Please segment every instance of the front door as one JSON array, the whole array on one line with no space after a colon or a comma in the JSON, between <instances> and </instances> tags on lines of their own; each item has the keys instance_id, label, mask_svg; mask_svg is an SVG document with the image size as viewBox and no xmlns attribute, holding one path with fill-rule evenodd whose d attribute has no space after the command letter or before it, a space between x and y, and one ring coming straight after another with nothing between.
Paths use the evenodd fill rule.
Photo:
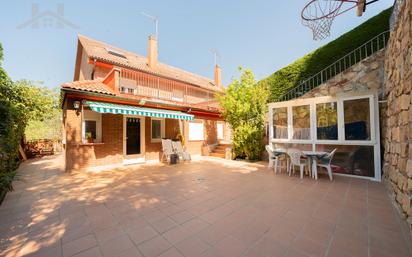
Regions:
<instances>
[{"instance_id":1,"label":"front door","mask_svg":"<svg viewBox=\"0 0 412 257\"><path fill-rule=\"evenodd\" d=\"M141 134L140 127L140 118L130 118L128 117L126 121L126 154L129 155L141 154L141 137L140 132Z\"/></svg>"}]
</instances>

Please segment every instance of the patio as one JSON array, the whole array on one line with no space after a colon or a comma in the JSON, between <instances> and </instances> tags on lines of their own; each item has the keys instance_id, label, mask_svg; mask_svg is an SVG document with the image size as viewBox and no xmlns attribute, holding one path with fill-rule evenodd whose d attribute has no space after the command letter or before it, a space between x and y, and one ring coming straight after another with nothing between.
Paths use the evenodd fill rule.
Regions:
<instances>
[{"instance_id":1,"label":"patio","mask_svg":"<svg viewBox=\"0 0 412 257\"><path fill-rule=\"evenodd\" d=\"M63 173L61 165L63 161L62 155L29 161L22 164L19 170L20 180L15 183L15 191L8 194L0 209L0 256L77 256L142 256L146 257L161 256L220 256L224 257L247 256L379 256L402 257L411 255L410 239L388 197L383 184L361 179L336 176L332 182L323 174L317 181L307 178L289 177L284 173L275 175L265 167L265 163L251 164L230 161L203 159L173 166L153 165L137 165L115 170L97 173Z\"/></svg>"}]
</instances>

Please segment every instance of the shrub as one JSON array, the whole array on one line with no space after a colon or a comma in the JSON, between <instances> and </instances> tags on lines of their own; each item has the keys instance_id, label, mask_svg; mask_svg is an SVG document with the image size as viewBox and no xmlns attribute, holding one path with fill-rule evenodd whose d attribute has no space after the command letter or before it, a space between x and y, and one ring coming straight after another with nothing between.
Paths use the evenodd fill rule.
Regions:
<instances>
[{"instance_id":1,"label":"shrub","mask_svg":"<svg viewBox=\"0 0 412 257\"><path fill-rule=\"evenodd\" d=\"M231 126L233 130L233 152L236 157L251 160L259 160L263 149L262 140L264 133L264 124L268 91L264 86L256 84L253 73L249 69L243 70L239 68L241 73L240 80L234 79L227 89L224 95L217 97L223 109L223 115L225 119Z\"/></svg>"},{"instance_id":2,"label":"shrub","mask_svg":"<svg viewBox=\"0 0 412 257\"><path fill-rule=\"evenodd\" d=\"M277 71L268 77L260 81L259 84L265 85L270 91L270 101L276 100L292 88L296 86L305 79L317 73L337 60L379 34L385 31L389 30L389 19L392 9L390 8L383 11L355 28L329 43L306 55L285 67Z\"/></svg>"}]
</instances>

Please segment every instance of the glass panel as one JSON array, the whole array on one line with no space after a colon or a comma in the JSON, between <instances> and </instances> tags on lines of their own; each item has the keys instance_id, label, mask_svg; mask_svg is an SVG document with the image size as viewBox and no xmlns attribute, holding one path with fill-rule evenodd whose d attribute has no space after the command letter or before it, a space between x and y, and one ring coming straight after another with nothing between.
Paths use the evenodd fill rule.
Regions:
<instances>
[{"instance_id":1,"label":"glass panel","mask_svg":"<svg viewBox=\"0 0 412 257\"><path fill-rule=\"evenodd\" d=\"M344 106L344 111L345 133L345 140L371 140L370 133L370 117L369 98L365 98L363 99L348 100L343 102Z\"/></svg>"},{"instance_id":2,"label":"glass panel","mask_svg":"<svg viewBox=\"0 0 412 257\"><path fill-rule=\"evenodd\" d=\"M288 137L288 114L287 107L283 107L281 108L274 108L273 111L273 138L282 139L287 139Z\"/></svg>"},{"instance_id":3,"label":"glass panel","mask_svg":"<svg viewBox=\"0 0 412 257\"><path fill-rule=\"evenodd\" d=\"M337 112L337 102L332 102L330 103L324 103L316 104L316 116L317 138L319 140L338 140L338 135Z\"/></svg>"},{"instance_id":4,"label":"glass panel","mask_svg":"<svg viewBox=\"0 0 412 257\"><path fill-rule=\"evenodd\" d=\"M88 120L86 120L85 123L85 132L86 140L89 133L90 133L93 139L96 139L96 121Z\"/></svg>"},{"instance_id":5,"label":"glass panel","mask_svg":"<svg viewBox=\"0 0 412 257\"><path fill-rule=\"evenodd\" d=\"M375 172L374 161L374 146L367 146L345 145L317 145L316 147L317 151L322 151L331 152L333 149L338 148L332 160L331 165L333 173L347 174L361 176L370 177L374 177ZM319 171L323 168L318 167Z\"/></svg>"},{"instance_id":6,"label":"glass panel","mask_svg":"<svg viewBox=\"0 0 412 257\"><path fill-rule=\"evenodd\" d=\"M160 139L161 137L161 121L159 120L152 120L152 139Z\"/></svg>"},{"instance_id":7,"label":"glass panel","mask_svg":"<svg viewBox=\"0 0 412 257\"><path fill-rule=\"evenodd\" d=\"M310 138L310 108L309 104L304 106L296 106L292 107L293 121L293 139L309 140Z\"/></svg>"}]
</instances>

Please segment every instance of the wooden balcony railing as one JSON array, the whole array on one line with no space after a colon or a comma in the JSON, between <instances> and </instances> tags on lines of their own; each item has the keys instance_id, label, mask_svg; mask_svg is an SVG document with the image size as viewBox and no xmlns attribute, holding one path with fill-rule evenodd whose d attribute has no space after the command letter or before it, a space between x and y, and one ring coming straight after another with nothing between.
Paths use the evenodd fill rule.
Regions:
<instances>
[{"instance_id":1,"label":"wooden balcony railing","mask_svg":"<svg viewBox=\"0 0 412 257\"><path fill-rule=\"evenodd\" d=\"M211 90L206 89L182 82L166 78L164 78L132 70L122 69L120 76L120 87L121 93L137 95L185 104L192 105L199 105L210 102L214 100L216 92Z\"/></svg>"}]
</instances>

